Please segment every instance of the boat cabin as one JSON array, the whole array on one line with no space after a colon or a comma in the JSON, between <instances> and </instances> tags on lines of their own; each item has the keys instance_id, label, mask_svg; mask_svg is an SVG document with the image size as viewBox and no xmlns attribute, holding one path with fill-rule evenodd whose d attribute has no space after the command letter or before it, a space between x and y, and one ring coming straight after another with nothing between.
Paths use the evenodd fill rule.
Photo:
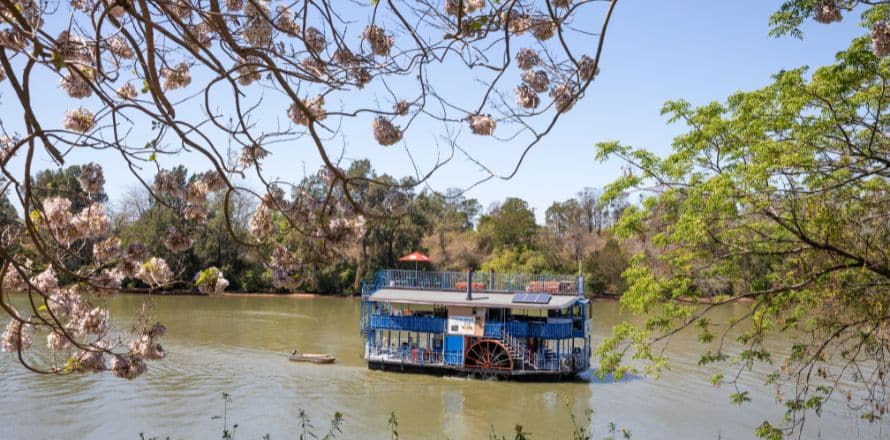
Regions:
<instances>
[{"instance_id":1,"label":"boat cabin","mask_svg":"<svg viewBox=\"0 0 890 440\"><path fill-rule=\"evenodd\" d=\"M579 276L471 272L438 272L403 270L385 270L377 273L373 281L364 283L362 290L361 331L365 341L364 357L371 369L438 374L451 374L536 380L569 380L590 368L591 324L589 301L584 297L583 278Z\"/></svg>"}]
</instances>

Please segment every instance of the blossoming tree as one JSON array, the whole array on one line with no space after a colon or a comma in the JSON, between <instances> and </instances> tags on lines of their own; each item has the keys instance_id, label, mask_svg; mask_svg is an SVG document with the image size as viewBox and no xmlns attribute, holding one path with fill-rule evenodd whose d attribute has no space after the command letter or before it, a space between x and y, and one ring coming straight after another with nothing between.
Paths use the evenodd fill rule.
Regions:
<instances>
[{"instance_id":1,"label":"blossoming tree","mask_svg":"<svg viewBox=\"0 0 890 440\"><path fill-rule=\"evenodd\" d=\"M219 268L211 267L198 274L178 274L140 243L121 243L110 228L105 206L89 196L103 191L107 166L128 170L156 201L180 216L183 223L170 229L164 245L174 254L191 248L193 232L207 220L209 193L224 193L227 216L232 197L254 196L259 204L249 222L249 236L235 236L243 245L260 246L281 226L309 236L341 241L363 226L365 217L400 215L406 199L402 191L424 182L454 156L464 156L485 170L479 181L513 177L524 157L584 95L597 73L605 34L616 0L482 0L337 2L322 0L271 2L263 0L0 0L0 86L2 113L0 156L4 187L25 217L22 224L8 230L0 251L0 304L11 319L3 335L2 350L16 353L24 367L41 372L107 371L130 379L146 371L145 360L165 357L159 341L165 330L161 324L140 321L130 333L111 329L101 298L117 293L125 279L137 279L154 290L185 284L207 293L220 293L228 284ZM369 183L346 175L334 150L351 131L368 133L381 147L403 145L409 162L412 146L432 141L446 145L444 158L416 173L411 179L388 184L390 193L381 205L368 206L355 198L351 187ZM317 176L325 188L304 188L298 183L267 176L261 165L282 148L299 149L324 164ZM78 179L83 192L71 193L36 187L31 177L40 156L62 166L86 151L114 161L87 160ZM507 171L499 174L476 159L462 143L466 139L508 140L524 147ZM268 262L276 287L291 288L303 267L297 254L272 243ZM206 171L189 177L171 170L184 156L204 164ZM12 294L26 294L25 307L13 307ZM45 347L53 356L29 355ZM474 92L453 93L448 84ZM76 253L81 264L65 264Z\"/></svg>"}]
</instances>

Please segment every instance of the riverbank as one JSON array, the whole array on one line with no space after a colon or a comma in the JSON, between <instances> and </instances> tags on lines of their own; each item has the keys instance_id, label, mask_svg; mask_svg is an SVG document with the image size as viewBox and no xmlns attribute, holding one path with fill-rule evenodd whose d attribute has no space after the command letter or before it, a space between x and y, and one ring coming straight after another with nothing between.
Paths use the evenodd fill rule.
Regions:
<instances>
[{"instance_id":1,"label":"riverbank","mask_svg":"<svg viewBox=\"0 0 890 440\"><path fill-rule=\"evenodd\" d=\"M230 292L223 292L220 296L253 297L269 297L292 298L308 298L319 297L350 298L358 296L357 294L330 294L297 292L286 292L282 293L270 292L242 292L232 291ZM121 290L121 294L132 295L145 295L168 296L210 296L194 290L179 289L158 291L151 291L148 289L130 288Z\"/></svg>"},{"instance_id":2,"label":"riverbank","mask_svg":"<svg viewBox=\"0 0 890 440\"><path fill-rule=\"evenodd\" d=\"M351 298L358 298L360 294L326 293L290 292L281 293L271 292L243 292L232 291L228 292L223 292L220 296L245 297L267 297L290 298L313 298L317 297L340 298L348 299ZM180 296L210 296L193 290L183 290L179 289L159 291L150 291L146 289L131 288L131 289L122 289L121 294L137 295ZM605 295L600 295L586 296L589 300L594 301L615 302L620 300L620 295Z\"/></svg>"}]
</instances>

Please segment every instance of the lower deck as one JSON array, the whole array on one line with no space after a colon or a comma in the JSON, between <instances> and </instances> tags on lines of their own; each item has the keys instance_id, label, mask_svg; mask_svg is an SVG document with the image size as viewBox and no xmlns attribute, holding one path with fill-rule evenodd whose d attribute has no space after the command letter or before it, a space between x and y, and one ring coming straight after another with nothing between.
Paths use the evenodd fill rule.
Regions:
<instances>
[{"instance_id":1,"label":"lower deck","mask_svg":"<svg viewBox=\"0 0 890 440\"><path fill-rule=\"evenodd\" d=\"M381 359L368 358L368 369L382 371L445 376L459 376L483 379L499 379L521 381L583 381L581 375L585 372L567 371L510 370L512 371L496 370L471 369L439 363L439 364L421 364L403 361L399 359Z\"/></svg>"},{"instance_id":2,"label":"lower deck","mask_svg":"<svg viewBox=\"0 0 890 440\"><path fill-rule=\"evenodd\" d=\"M524 378L550 378L560 380L572 377L590 368L590 354L586 346L573 346L572 341L538 341L504 335L500 338L468 337L413 333L414 338L394 340L392 344L388 343L389 337L371 334L366 343L364 357L372 369L423 372L434 374L474 375L483 377Z\"/></svg>"}]
</instances>

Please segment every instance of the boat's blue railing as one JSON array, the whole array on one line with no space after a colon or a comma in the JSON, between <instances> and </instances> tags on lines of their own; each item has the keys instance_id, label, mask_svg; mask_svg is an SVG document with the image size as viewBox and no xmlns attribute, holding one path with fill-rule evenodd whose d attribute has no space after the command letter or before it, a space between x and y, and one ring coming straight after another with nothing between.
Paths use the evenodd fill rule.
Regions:
<instances>
[{"instance_id":1,"label":"boat's blue railing","mask_svg":"<svg viewBox=\"0 0 890 440\"><path fill-rule=\"evenodd\" d=\"M567 339L572 338L574 334L571 321L564 322L538 322L508 321L504 323L485 323L484 336L492 338L502 338L506 335L523 338L533 337L545 339ZM378 330L395 330L430 333L444 333L446 329L446 318L388 315L370 315L369 329Z\"/></svg>"},{"instance_id":2,"label":"boat's blue railing","mask_svg":"<svg viewBox=\"0 0 890 440\"><path fill-rule=\"evenodd\" d=\"M493 323L485 322L484 337L495 338L501 339L503 336L504 323Z\"/></svg>"},{"instance_id":3,"label":"boat's blue railing","mask_svg":"<svg viewBox=\"0 0 890 440\"><path fill-rule=\"evenodd\" d=\"M572 338L574 334L571 321L567 320L564 322L538 322L508 321L505 323L485 323L485 336L493 338L502 338L506 335L523 338L534 337L546 339L567 339Z\"/></svg>"},{"instance_id":4,"label":"boat's blue railing","mask_svg":"<svg viewBox=\"0 0 890 440\"><path fill-rule=\"evenodd\" d=\"M371 315L370 320L370 329L396 330L432 333L444 333L446 328L446 319L433 317L404 316L386 315Z\"/></svg>"},{"instance_id":5,"label":"boat's blue railing","mask_svg":"<svg viewBox=\"0 0 890 440\"><path fill-rule=\"evenodd\" d=\"M524 292L547 293L558 295L584 295L583 277L574 275L556 274L531 274L486 272L482 271L472 273L472 291L487 292ZM449 290L466 291L469 284L467 272L429 271L422 271L389 269L378 272L375 276L374 283L375 290L383 287L440 290Z\"/></svg>"}]
</instances>

